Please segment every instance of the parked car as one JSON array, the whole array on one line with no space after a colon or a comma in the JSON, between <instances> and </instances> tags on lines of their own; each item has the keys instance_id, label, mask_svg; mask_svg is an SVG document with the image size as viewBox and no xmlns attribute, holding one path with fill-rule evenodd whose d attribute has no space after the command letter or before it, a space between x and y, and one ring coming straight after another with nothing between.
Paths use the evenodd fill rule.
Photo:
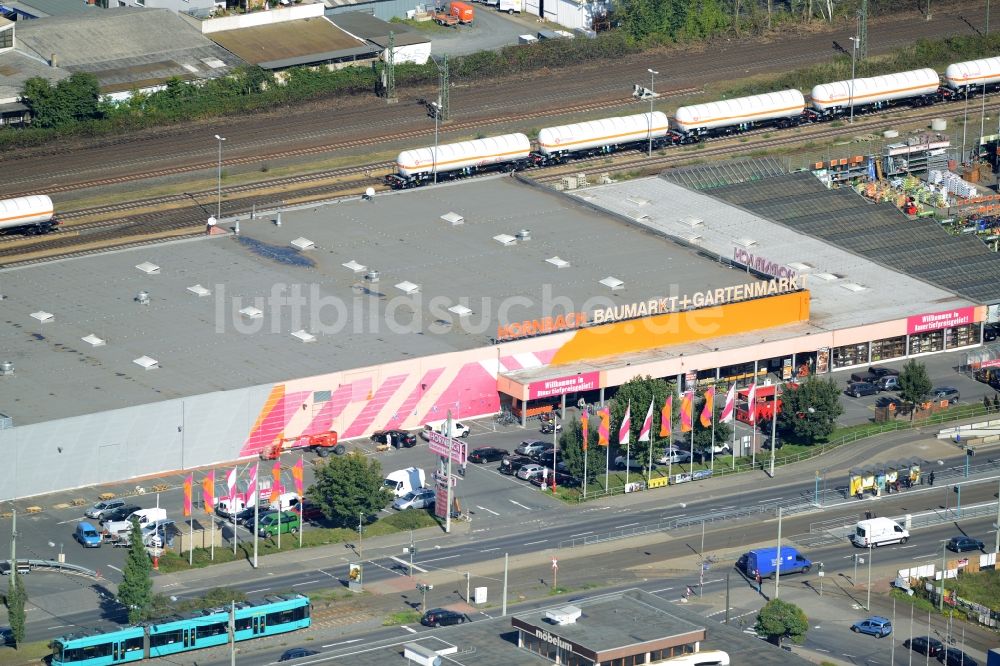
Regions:
<instances>
[{"instance_id":1,"label":"parked car","mask_svg":"<svg viewBox=\"0 0 1000 666\"><path fill-rule=\"evenodd\" d=\"M278 661L282 662L305 657L310 656L318 655L320 652L300 647L298 648L292 648L287 650L279 657Z\"/></svg>"},{"instance_id":2,"label":"parked car","mask_svg":"<svg viewBox=\"0 0 1000 666\"><path fill-rule=\"evenodd\" d=\"M425 626L434 627L462 624L470 621L469 617L463 613L455 611L439 608L434 608L425 612L421 619L421 624Z\"/></svg>"},{"instance_id":3,"label":"parked car","mask_svg":"<svg viewBox=\"0 0 1000 666\"><path fill-rule=\"evenodd\" d=\"M468 461L475 463L484 463L498 461L509 455L509 450L493 447L479 447L468 453Z\"/></svg>"},{"instance_id":4,"label":"parked car","mask_svg":"<svg viewBox=\"0 0 1000 666\"><path fill-rule=\"evenodd\" d=\"M300 527L300 518L295 512L289 511L278 513L270 513L258 521L259 528L258 535L265 538L270 536L274 536L279 533L287 533L296 534Z\"/></svg>"},{"instance_id":5,"label":"parked car","mask_svg":"<svg viewBox=\"0 0 1000 666\"><path fill-rule=\"evenodd\" d=\"M877 388L881 391L897 391L901 389L900 380L899 375L888 375L878 379L875 383Z\"/></svg>"},{"instance_id":6,"label":"parked car","mask_svg":"<svg viewBox=\"0 0 1000 666\"><path fill-rule=\"evenodd\" d=\"M551 434L556 431L557 433L562 431L562 423L557 421L543 421L540 427L540 432L543 434Z\"/></svg>"},{"instance_id":7,"label":"parked car","mask_svg":"<svg viewBox=\"0 0 1000 666\"><path fill-rule=\"evenodd\" d=\"M849 628L856 633L861 633L881 638L888 636L892 633L892 625L890 619L880 616L874 616L867 619L856 622Z\"/></svg>"},{"instance_id":8,"label":"parked car","mask_svg":"<svg viewBox=\"0 0 1000 666\"><path fill-rule=\"evenodd\" d=\"M519 446L515 450L516 454L528 456L538 453L547 448L552 448L552 443L539 440L523 440Z\"/></svg>"},{"instance_id":9,"label":"parked car","mask_svg":"<svg viewBox=\"0 0 1000 666\"><path fill-rule=\"evenodd\" d=\"M238 524L252 530L254 526L254 516L255 508L252 506L243 509L236 514L235 519ZM258 516L258 521L271 512L265 509L260 509Z\"/></svg>"},{"instance_id":10,"label":"parked car","mask_svg":"<svg viewBox=\"0 0 1000 666\"><path fill-rule=\"evenodd\" d=\"M540 476L545 468L543 466L536 463L532 463L522 466L516 473L517 478L528 480L536 476Z\"/></svg>"},{"instance_id":11,"label":"parked car","mask_svg":"<svg viewBox=\"0 0 1000 666\"><path fill-rule=\"evenodd\" d=\"M849 384L845 392L848 395L858 398L864 396L877 394L879 390L875 384L868 382L854 382Z\"/></svg>"},{"instance_id":12,"label":"parked car","mask_svg":"<svg viewBox=\"0 0 1000 666\"><path fill-rule=\"evenodd\" d=\"M932 390L932 395L935 400L948 400L952 405L958 402L960 398L960 394L959 390L953 387L937 387Z\"/></svg>"},{"instance_id":13,"label":"parked car","mask_svg":"<svg viewBox=\"0 0 1000 666\"><path fill-rule=\"evenodd\" d=\"M544 465L551 465L553 460L553 454L558 462L562 460L562 452L557 450L553 453L554 449L551 443L548 447L544 448L539 451L528 456L530 458L534 461Z\"/></svg>"},{"instance_id":14,"label":"parked car","mask_svg":"<svg viewBox=\"0 0 1000 666\"><path fill-rule=\"evenodd\" d=\"M984 550L984 542L967 536L962 535L953 537L947 542L946 547L953 552L980 551Z\"/></svg>"},{"instance_id":15,"label":"parked car","mask_svg":"<svg viewBox=\"0 0 1000 666\"><path fill-rule=\"evenodd\" d=\"M377 444L387 444L395 448L411 448L417 444L417 437L411 433L403 430L392 429L390 430L383 430L377 431L371 435L371 440Z\"/></svg>"},{"instance_id":16,"label":"parked car","mask_svg":"<svg viewBox=\"0 0 1000 666\"><path fill-rule=\"evenodd\" d=\"M513 475L524 466L534 462L532 459L525 456L510 456L502 459L499 468L499 473L507 475Z\"/></svg>"},{"instance_id":17,"label":"parked car","mask_svg":"<svg viewBox=\"0 0 1000 666\"><path fill-rule=\"evenodd\" d=\"M627 457L624 453L615 457L613 461L613 466L619 470L625 470L626 462L630 471L641 471L646 468L638 461L634 455Z\"/></svg>"},{"instance_id":18,"label":"parked car","mask_svg":"<svg viewBox=\"0 0 1000 666\"><path fill-rule=\"evenodd\" d=\"M965 653L961 650L956 648L948 648L937 655L937 659L946 666L978 666L978 662Z\"/></svg>"},{"instance_id":19,"label":"parked car","mask_svg":"<svg viewBox=\"0 0 1000 666\"><path fill-rule=\"evenodd\" d=\"M691 459L691 455L689 451L675 446L669 446L664 450L664 454L657 459L656 462L663 465L689 462Z\"/></svg>"},{"instance_id":20,"label":"parked car","mask_svg":"<svg viewBox=\"0 0 1000 666\"><path fill-rule=\"evenodd\" d=\"M84 512L85 517L101 520L105 514L125 505L126 501L122 499L112 499L98 502Z\"/></svg>"},{"instance_id":21,"label":"parked car","mask_svg":"<svg viewBox=\"0 0 1000 666\"><path fill-rule=\"evenodd\" d=\"M880 396L876 401L876 406L887 408L892 405L896 411L901 411L905 405L904 401L897 397L893 396Z\"/></svg>"},{"instance_id":22,"label":"parked car","mask_svg":"<svg viewBox=\"0 0 1000 666\"><path fill-rule=\"evenodd\" d=\"M91 523L83 521L77 524L74 534L74 538L85 548L100 548L102 541L101 535Z\"/></svg>"},{"instance_id":23,"label":"parked car","mask_svg":"<svg viewBox=\"0 0 1000 666\"><path fill-rule=\"evenodd\" d=\"M140 510L141 507L134 505L122 505L112 510L103 513L99 520L100 525L109 522L120 521L124 520L134 512Z\"/></svg>"},{"instance_id":24,"label":"parked car","mask_svg":"<svg viewBox=\"0 0 1000 666\"><path fill-rule=\"evenodd\" d=\"M408 492L403 496L396 499L392 504L392 508L397 510L418 509L426 509L435 503L435 489L424 488Z\"/></svg>"},{"instance_id":25,"label":"parked car","mask_svg":"<svg viewBox=\"0 0 1000 666\"><path fill-rule=\"evenodd\" d=\"M730 444L725 444L721 445L717 445L713 447L714 451L707 449L695 450L695 461L699 463L703 463L710 460L715 456L728 455L731 451Z\"/></svg>"},{"instance_id":26,"label":"parked car","mask_svg":"<svg viewBox=\"0 0 1000 666\"><path fill-rule=\"evenodd\" d=\"M873 383L882 378L888 376L897 376L900 374L898 370L881 366L870 366L867 371L859 371L852 373L851 378L848 382L862 382Z\"/></svg>"},{"instance_id":27,"label":"parked car","mask_svg":"<svg viewBox=\"0 0 1000 666\"><path fill-rule=\"evenodd\" d=\"M771 450L772 445L771 441L771 437L769 435L764 437L761 444L761 448L764 450ZM780 436L776 436L775 447L776 450L781 449L783 445L783 441Z\"/></svg>"},{"instance_id":28,"label":"parked car","mask_svg":"<svg viewBox=\"0 0 1000 666\"><path fill-rule=\"evenodd\" d=\"M321 508L308 500L301 501L296 500L291 503L290 510L299 514L301 520L308 521L318 521L326 518Z\"/></svg>"},{"instance_id":29,"label":"parked car","mask_svg":"<svg viewBox=\"0 0 1000 666\"><path fill-rule=\"evenodd\" d=\"M434 432L443 433L447 421L437 421L425 425L420 433L420 437L425 440L429 441L430 437L430 432ZM450 436L464 438L468 437L471 431L470 426L458 421L453 421Z\"/></svg>"},{"instance_id":30,"label":"parked car","mask_svg":"<svg viewBox=\"0 0 1000 666\"><path fill-rule=\"evenodd\" d=\"M941 641L932 637L924 636L919 636L910 639L906 639L903 643L904 647L916 652L934 657L943 652L944 646Z\"/></svg>"},{"instance_id":31,"label":"parked car","mask_svg":"<svg viewBox=\"0 0 1000 666\"><path fill-rule=\"evenodd\" d=\"M983 341L988 342L996 340L1000 335L1000 324L988 324L984 327L983 334Z\"/></svg>"},{"instance_id":32,"label":"parked car","mask_svg":"<svg viewBox=\"0 0 1000 666\"><path fill-rule=\"evenodd\" d=\"M15 643L13 632L10 628L0 628L0 646L4 646L9 645L13 646Z\"/></svg>"},{"instance_id":33,"label":"parked car","mask_svg":"<svg viewBox=\"0 0 1000 666\"><path fill-rule=\"evenodd\" d=\"M575 487L580 485L580 481L575 477L568 473L560 471L555 471L555 482L557 486ZM552 472L550 468L544 478L540 475L532 478L527 481L530 483L539 487L546 486L551 486L552 482Z\"/></svg>"}]
</instances>

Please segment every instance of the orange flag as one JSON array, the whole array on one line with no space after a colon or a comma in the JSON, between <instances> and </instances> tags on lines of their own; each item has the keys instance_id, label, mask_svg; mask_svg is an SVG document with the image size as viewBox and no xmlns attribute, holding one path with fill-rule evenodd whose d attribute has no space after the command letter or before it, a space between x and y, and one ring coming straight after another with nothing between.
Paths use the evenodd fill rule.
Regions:
<instances>
[{"instance_id":1,"label":"orange flag","mask_svg":"<svg viewBox=\"0 0 1000 666\"><path fill-rule=\"evenodd\" d=\"M202 484L203 492L203 500L205 512L210 515L213 513L214 503L214 470L211 475L204 477Z\"/></svg>"},{"instance_id":2,"label":"orange flag","mask_svg":"<svg viewBox=\"0 0 1000 666\"><path fill-rule=\"evenodd\" d=\"M671 437L672 421L672 395L668 395L664 406L661 411L661 423L659 435L663 438Z\"/></svg>"},{"instance_id":3,"label":"orange flag","mask_svg":"<svg viewBox=\"0 0 1000 666\"><path fill-rule=\"evenodd\" d=\"M582 434L582 449L585 453L588 449L589 420L589 413L585 411L581 414Z\"/></svg>"},{"instance_id":4,"label":"orange flag","mask_svg":"<svg viewBox=\"0 0 1000 666\"><path fill-rule=\"evenodd\" d=\"M715 387L709 387L705 392L704 396L706 401L700 417L700 421L704 428L710 428L714 420L714 407Z\"/></svg>"},{"instance_id":5,"label":"orange flag","mask_svg":"<svg viewBox=\"0 0 1000 666\"><path fill-rule=\"evenodd\" d=\"M690 432L693 428L693 403L694 391L686 391L683 395L680 409L681 429L682 433Z\"/></svg>"},{"instance_id":6,"label":"orange flag","mask_svg":"<svg viewBox=\"0 0 1000 666\"><path fill-rule=\"evenodd\" d=\"M597 411L600 419L598 430L598 435L599 437L598 446L609 447L610 419L610 407L606 407Z\"/></svg>"},{"instance_id":7,"label":"orange flag","mask_svg":"<svg viewBox=\"0 0 1000 666\"><path fill-rule=\"evenodd\" d=\"M292 468L292 474L295 484L296 492L301 498L303 495L303 460L301 457Z\"/></svg>"},{"instance_id":8,"label":"orange flag","mask_svg":"<svg viewBox=\"0 0 1000 666\"><path fill-rule=\"evenodd\" d=\"M183 517L189 517L192 515L192 503L193 481L193 473L185 479L183 484L184 490Z\"/></svg>"},{"instance_id":9,"label":"orange flag","mask_svg":"<svg viewBox=\"0 0 1000 666\"><path fill-rule=\"evenodd\" d=\"M278 500L281 490L281 486L280 482L281 478L281 465L280 461L276 461L272 469L272 478L273 478L270 495L270 502L273 503Z\"/></svg>"}]
</instances>

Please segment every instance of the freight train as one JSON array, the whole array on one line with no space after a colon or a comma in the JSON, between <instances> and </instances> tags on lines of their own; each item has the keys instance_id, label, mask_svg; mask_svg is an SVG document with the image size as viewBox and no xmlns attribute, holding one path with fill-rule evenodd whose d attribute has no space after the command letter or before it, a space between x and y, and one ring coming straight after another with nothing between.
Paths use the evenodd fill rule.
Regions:
<instances>
[{"instance_id":1,"label":"freight train","mask_svg":"<svg viewBox=\"0 0 1000 666\"><path fill-rule=\"evenodd\" d=\"M671 122L663 112L645 113L540 129L534 148L526 135L518 133L401 152L397 160L396 172L386 176L385 183L394 189L415 187L432 180L445 180L490 171L509 172L561 163L573 159L629 149L643 149L695 143L708 138L733 135L764 127L780 129L878 111L897 106L923 107L940 102L968 98L1000 88L1000 56L948 65L942 81L937 72L929 68L816 85L811 90L808 101L803 93L794 89L688 106L678 108Z\"/></svg>"},{"instance_id":2,"label":"freight train","mask_svg":"<svg viewBox=\"0 0 1000 666\"><path fill-rule=\"evenodd\" d=\"M0 200L0 233L18 232L30 235L48 233L58 226L59 222L54 216L54 208L52 200L47 195L31 195L12 199Z\"/></svg>"}]
</instances>

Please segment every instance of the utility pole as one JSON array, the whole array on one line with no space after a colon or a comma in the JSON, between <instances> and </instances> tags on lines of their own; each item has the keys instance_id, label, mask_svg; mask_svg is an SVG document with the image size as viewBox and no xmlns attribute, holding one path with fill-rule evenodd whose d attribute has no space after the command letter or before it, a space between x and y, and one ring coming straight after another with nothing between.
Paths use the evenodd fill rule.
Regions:
<instances>
[{"instance_id":1,"label":"utility pole","mask_svg":"<svg viewBox=\"0 0 1000 666\"><path fill-rule=\"evenodd\" d=\"M779 599L780 568L783 560L781 550L781 531L782 525L783 507L778 507L778 523L777 546L777 565L775 571L775 599ZM774 441L772 438L772 453L774 449Z\"/></svg>"},{"instance_id":2,"label":"utility pole","mask_svg":"<svg viewBox=\"0 0 1000 666\"><path fill-rule=\"evenodd\" d=\"M868 0L861 0L860 8L858 14L858 35L859 41L858 50L859 52L858 57L863 61L867 58L868 52L868 35L867 28L868 6Z\"/></svg>"},{"instance_id":3,"label":"utility pole","mask_svg":"<svg viewBox=\"0 0 1000 666\"><path fill-rule=\"evenodd\" d=\"M394 58L395 52L395 43L394 32L390 31L389 36L388 47L385 56L385 65L383 75L383 85L387 104L394 104L398 102L396 95L395 84Z\"/></svg>"},{"instance_id":4,"label":"utility pole","mask_svg":"<svg viewBox=\"0 0 1000 666\"><path fill-rule=\"evenodd\" d=\"M11 577L11 583L13 584L17 575L16 544L17 531L16 530L16 506L12 508L12 521L11 544L10 565L9 574Z\"/></svg>"},{"instance_id":5,"label":"utility pole","mask_svg":"<svg viewBox=\"0 0 1000 666\"><path fill-rule=\"evenodd\" d=\"M868 566L867 599L865 609L866 611L870 612L871 584L871 577L872 557L873 549L872 545L869 545Z\"/></svg>"},{"instance_id":6,"label":"utility pole","mask_svg":"<svg viewBox=\"0 0 1000 666\"><path fill-rule=\"evenodd\" d=\"M996 528L995 539L995 544L994 553L1000 552L1000 482L998 482L998 493L997 512L996 523L994 527Z\"/></svg>"},{"instance_id":7,"label":"utility pole","mask_svg":"<svg viewBox=\"0 0 1000 666\"><path fill-rule=\"evenodd\" d=\"M466 597L465 599L467 604L471 603L470 597L471 593L471 572L465 572L466 584Z\"/></svg>"},{"instance_id":8,"label":"utility pole","mask_svg":"<svg viewBox=\"0 0 1000 666\"><path fill-rule=\"evenodd\" d=\"M450 96L449 92L450 86L449 71L449 67L447 55L442 55L442 64L439 68L440 72L440 92L441 118L444 122L450 119Z\"/></svg>"},{"instance_id":9,"label":"utility pole","mask_svg":"<svg viewBox=\"0 0 1000 666\"><path fill-rule=\"evenodd\" d=\"M946 541L942 541L942 557L941 580L938 608L939 612L943 612L944 588L944 584L946 572Z\"/></svg>"},{"instance_id":10,"label":"utility pole","mask_svg":"<svg viewBox=\"0 0 1000 666\"><path fill-rule=\"evenodd\" d=\"M358 533L359 537L358 544L358 551L359 559L363 559L363 546L362 539L363 513L359 511L359 516Z\"/></svg>"},{"instance_id":11,"label":"utility pole","mask_svg":"<svg viewBox=\"0 0 1000 666\"><path fill-rule=\"evenodd\" d=\"M727 572L726 581L726 595L725 614L725 618L724 622L727 626L729 624L730 616L730 581L731 571Z\"/></svg>"},{"instance_id":12,"label":"utility pole","mask_svg":"<svg viewBox=\"0 0 1000 666\"><path fill-rule=\"evenodd\" d=\"M504 562L503 590L502 595L502 611L501 615L505 617L507 613L508 567L508 553L505 553Z\"/></svg>"}]
</instances>

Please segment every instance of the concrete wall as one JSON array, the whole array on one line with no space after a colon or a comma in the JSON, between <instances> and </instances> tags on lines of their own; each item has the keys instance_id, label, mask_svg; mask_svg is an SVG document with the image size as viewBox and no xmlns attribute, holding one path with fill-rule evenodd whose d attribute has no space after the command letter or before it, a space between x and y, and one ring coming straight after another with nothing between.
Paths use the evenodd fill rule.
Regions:
<instances>
[{"instance_id":1,"label":"concrete wall","mask_svg":"<svg viewBox=\"0 0 1000 666\"><path fill-rule=\"evenodd\" d=\"M133 0L132 6L143 6L148 9L161 8L168 9L176 13L180 13L195 10L209 12L215 8L215 4L214 0L142 0L144 4L140 5Z\"/></svg>"},{"instance_id":2,"label":"concrete wall","mask_svg":"<svg viewBox=\"0 0 1000 666\"><path fill-rule=\"evenodd\" d=\"M382 20L388 21L393 18L405 18L407 12L415 9L419 6L431 7L435 6L433 0L427 0L423 3L419 0L375 0L368 2L362 2L326 9L326 16L333 16L337 14L358 11L370 14Z\"/></svg>"}]
</instances>

